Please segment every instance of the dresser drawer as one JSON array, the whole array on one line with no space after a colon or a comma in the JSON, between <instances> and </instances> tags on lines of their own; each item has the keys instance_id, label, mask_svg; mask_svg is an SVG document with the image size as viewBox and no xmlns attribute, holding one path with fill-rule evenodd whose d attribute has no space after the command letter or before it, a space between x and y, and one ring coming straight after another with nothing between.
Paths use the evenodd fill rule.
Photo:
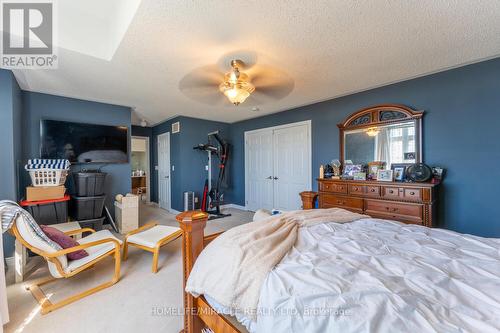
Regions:
<instances>
[{"instance_id":1,"label":"dresser drawer","mask_svg":"<svg viewBox=\"0 0 500 333\"><path fill-rule=\"evenodd\" d=\"M417 217L415 217L404 215L390 214L374 212L370 212L370 214L366 213L369 215L374 218L376 218L388 220L392 220L408 224L411 224L424 225L424 224L423 220Z\"/></svg>"},{"instance_id":2,"label":"dresser drawer","mask_svg":"<svg viewBox=\"0 0 500 333\"><path fill-rule=\"evenodd\" d=\"M339 193L343 193L347 194L347 192L348 188L346 184L341 184L343 183L337 184L339 183L320 182L319 187L320 191L329 192Z\"/></svg>"},{"instance_id":3,"label":"dresser drawer","mask_svg":"<svg viewBox=\"0 0 500 333\"><path fill-rule=\"evenodd\" d=\"M320 194L320 208L339 207L350 209L363 210L363 199L359 198L355 198L342 196L338 196L329 194Z\"/></svg>"},{"instance_id":4,"label":"dresser drawer","mask_svg":"<svg viewBox=\"0 0 500 333\"><path fill-rule=\"evenodd\" d=\"M385 201L373 200L365 200L365 210L368 215L370 215L370 212L381 213L395 215L402 215L415 218L422 219L423 217L423 205L418 204L404 203L398 203Z\"/></svg>"},{"instance_id":5,"label":"dresser drawer","mask_svg":"<svg viewBox=\"0 0 500 333\"><path fill-rule=\"evenodd\" d=\"M413 188L405 188L404 191L404 199L406 200L417 201L421 201L422 199L422 191L421 189Z\"/></svg>"},{"instance_id":6,"label":"dresser drawer","mask_svg":"<svg viewBox=\"0 0 500 333\"><path fill-rule=\"evenodd\" d=\"M401 189L397 187L384 187L383 190L383 195L381 195L385 198L392 199L402 199L403 194L402 189Z\"/></svg>"},{"instance_id":7,"label":"dresser drawer","mask_svg":"<svg viewBox=\"0 0 500 333\"><path fill-rule=\"evenodd\" d=\"M354 195L364 195L366 190L366 186L362 185L349 185L349 194Z\"/></svg>"},{"instance_id":8,"label":"dresser drawer","mask_svg":"<svg viewBox=\"0 0 500 333\"><path fill-rule=\"evenodd\" d=\"M368 196L375 197L379 197L380 195L380 188L379 186L369 185L367 187L366 185L366 190L365 194Z\"/></svg>"}]
</instances>

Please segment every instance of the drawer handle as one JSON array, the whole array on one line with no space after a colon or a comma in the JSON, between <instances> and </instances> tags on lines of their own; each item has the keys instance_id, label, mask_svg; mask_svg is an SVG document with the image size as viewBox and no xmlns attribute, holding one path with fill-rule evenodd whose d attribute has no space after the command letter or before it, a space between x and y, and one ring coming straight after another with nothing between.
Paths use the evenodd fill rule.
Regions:
<instances>
[{"instance_id":1,"label":"drawer handle","mask_svg":"<svg viewBox=\"0 0 500 333\"><path fill-rule=\"evenodd\" d=\"M391 207L386 207L386 210L390 210L393 212L397 212L398 210L398 208L393 208L391 209Z\"/></svg>"},{"instance_id":2,"label":"drawer handle","mask_svg":"<svg viewBox=\"0 0 500 333\"><path fill-rule=\"evenodd\" d=\"M389 193L392 194L395 192L393 190L389 190Z\"/></svg>"},{"instance_id":3,"label":"drawer handle","mask_svg":"<svg viewBox=\"0 0 500 333\"><path fill-rule=\"evenodd\" d=\"M415 195L415 192L410 192L410 195Z\"/></svg>"},{"instance_id":4,"label":"drawer handle","mask_svg":"<svg viewBox=\"0 0 500 333\"><path fill-rule=\"evenodd\" d=\"M375 192L375 188L374 190L372 187L371 192Z\"/></svg>"}]
</instances>

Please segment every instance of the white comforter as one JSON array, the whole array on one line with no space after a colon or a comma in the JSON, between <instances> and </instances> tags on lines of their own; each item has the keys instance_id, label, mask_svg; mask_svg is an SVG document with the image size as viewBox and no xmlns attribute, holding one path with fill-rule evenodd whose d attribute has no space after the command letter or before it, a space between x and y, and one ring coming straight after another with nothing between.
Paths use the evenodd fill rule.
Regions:
<instances>
[{"instance_id":1,"label":"white comforter","mask_svg":"<svg viewBox=\"0 0 500 333\"><path fill-rule=\"evenodd\" d=\"M364 219L347 224L330 223L301 228L295 246L269 274L261 290L257 322L251 323L240 314L239 318L254 332L343 332L496 332L500 331L500 239L489 239L460 234L440 229L433 229L374 219Z\"/></svg>"}]
</instances>

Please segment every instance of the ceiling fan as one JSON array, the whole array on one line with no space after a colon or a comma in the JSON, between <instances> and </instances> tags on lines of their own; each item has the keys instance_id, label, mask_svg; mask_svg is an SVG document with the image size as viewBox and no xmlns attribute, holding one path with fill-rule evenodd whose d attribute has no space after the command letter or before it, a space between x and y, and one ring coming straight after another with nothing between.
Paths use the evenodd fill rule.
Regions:
<instances>
[{"instance_id":1,"label":"ceiling fan","mask_svg":"<svg viewBox=\"0 0 500 333\"><path fill-rule=\"evenodd\" d=\"M255 88L250 82L248 75L240 72L239 68L243 67L243 62L240 60L231 60L231 66L232 68L230 72L226 73L224 77L224 81L219 85L219 89L229 100L229 101L235 105L238 105L242 103L249 97L251 93L255 91Z\"/></svg>"},{"instance_id":2,"label":"ceiling fan","mask_svg":"<svg viewBox=\"0 0 500 333\"><path fill-rule=\"evenodd\" d=\"M242 60L236 59L230 60L230 67L227 72L221 71L217 65L210 65L197 68L185 76L179 83L179 88L183 94L189 98L205 104L214 105L239 105L245 102L249 105L257 105L279 100L290 94L294 87L294 81L284 72L278 69L268 66L256 64L254 65L246 65Z\"/></svg>"}]
</instances>

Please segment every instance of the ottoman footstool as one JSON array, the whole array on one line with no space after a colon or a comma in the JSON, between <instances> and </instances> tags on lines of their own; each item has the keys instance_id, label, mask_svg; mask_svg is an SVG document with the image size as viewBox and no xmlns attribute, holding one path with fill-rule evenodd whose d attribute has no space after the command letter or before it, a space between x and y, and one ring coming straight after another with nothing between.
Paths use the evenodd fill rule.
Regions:
<instances>
[{"instance_id":1,"label":"ottoman footstool","mask_svg":"<svg viewBox=\"0 0 500 333\"><path fill-rule=\"evenodd\" d=\"M156 273L158 269L158 261L159 251L161 247L180 237L182 233L181 229L176 227L166 226L155 223L150 223L130 232L126 236L124 241L123 260L126 260L128 255L128 246L130 245L153 253L152 273Z\"/></svg>"}]
</instances>

